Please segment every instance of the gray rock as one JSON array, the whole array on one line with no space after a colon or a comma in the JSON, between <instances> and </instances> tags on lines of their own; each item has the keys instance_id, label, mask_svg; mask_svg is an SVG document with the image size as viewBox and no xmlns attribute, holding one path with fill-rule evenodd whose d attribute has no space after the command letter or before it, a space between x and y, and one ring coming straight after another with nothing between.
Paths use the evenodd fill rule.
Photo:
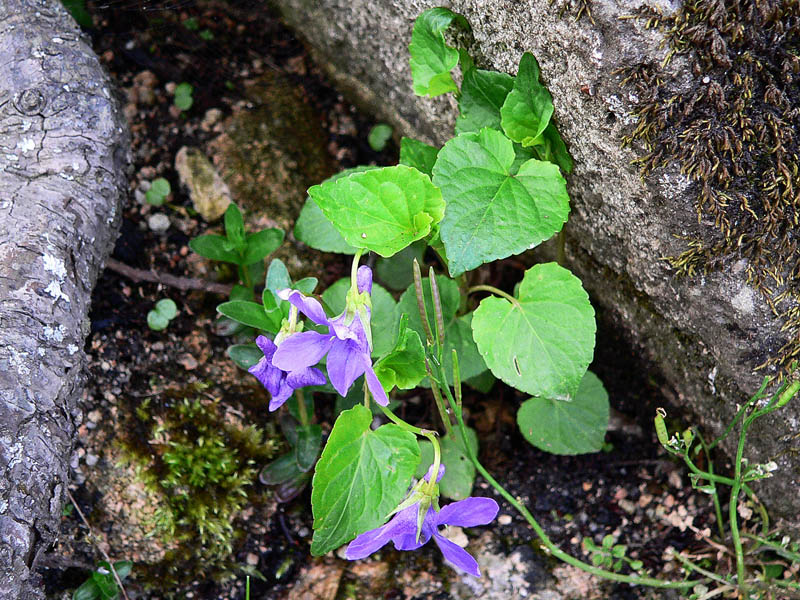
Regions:
<instances>
[{"instance_id":1,"label":"gray rock","mask_svg":"<svg viewBox=\"0 0 800 600\"><path fill-rule=\"evenodd\" d=\"M231 201L231 194L227 185L211 163L201 151L195 148L182 147L178 152L175 159L175 168L179 176L181 184L186 186L195 209L207 222L212 222L222 217Z\"/></svg>"},{"instance_id":2,"label":"gray rock","mask_svg":"<svg viewBox=\"0 0 800 600\"><path fill-rule=\"evenodd\" d=\"M155 233L160 234L166 232L170 226L170 221L168 216L162 213L154 213L156 214L149 215L147 219L148 227Z\"/></svg>"},{"instance_id":3,"label":"gray rock","mask_svg":"<svg viewBox=\"0 0 800 600\"><path fill-rule=\"evenodd\" d=\"M762 377L775 371L754 371L767 357L774 356L789 337L759 292L748 285L745 273L750 262L704 276L678 278L662 257L678 255L686 249L685 237L695 237L713 242L716 231L698 220L694 205L696 192L676 164L660 168L643 180L633 161L647 153L644 145L621 146L621 141L638 123L634 112L640 99L631 87L623 87L620 69L662 64L671 47L660 30L644 28L645 20L627 18L641 9L658 9L667 16L679 9L679 3L604 0L590 3L591 18L574 19L548 0L453 0L447 6L465 16L472 26L470 50L479 66L514 73L523 50L533 51L541 66L543 80L553 94L557 124L576 162L569 183L573 209L566 230L568 265L583 281L602 317L627 331L641 357L653 362L673 388L678 402L691 408L699 425L717 434L734 415L737 407L755 391ZM457 108L451 96L430 99L417 98L412 93L407 49L415 16L437 3L418 0L273 0L286 20L305 38L336 83L403 134L439 144L450 137ZM750 460L762 462L774 458L780 467L778 475L755 486L772 511L800 525L800 454L790 447L800 421L800 402L796 402L752 430ZM691 54L677 54L663 71L663 96L695 93L712 80L693 76ZM730 440L724 448L732 455L736 440Z\"/></svg>"}]
</instances>

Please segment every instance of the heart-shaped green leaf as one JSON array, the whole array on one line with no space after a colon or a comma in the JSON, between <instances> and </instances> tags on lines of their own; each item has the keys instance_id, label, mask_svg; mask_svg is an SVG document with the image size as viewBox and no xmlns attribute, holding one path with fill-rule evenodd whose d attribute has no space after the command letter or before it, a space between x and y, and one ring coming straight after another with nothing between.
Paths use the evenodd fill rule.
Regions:
<instances>
[{"instance_id":1,"label":"heart-shaped green leaf","mask_svg":"<svg viewBox=\"0 0 800 600\"><path fill-rule=\"evenodd\" d=\"M563 400L573 399L593 355L596 328L593 309L579 280L567 270L554 263L535 265L524 274L515 302L493 296L483 299L474 313L472 324L473 336L481 355L494 375L514 387L532 395Z\"/></svg>"},{"instance_id":2,"label":"heart-shaped green leaf","mask_svg":"<svg viewBox=\"0 0 800 600\"><path fill-rule=\"evenodd\" d=\"M417 17L412 32L411 42L409 46L410 62L414 91L416 95L432 97L458 90L450 72L459 62L459 51L447 45L444 38L443 32L455 21L468 30L469 26L465 19L445 8L438 7L426 10Z\"/></svg>"},{"instance_id":3,"label":"heart-shaped green leaf","mask_svg":"<svg viewBox=\"0 0 800 600\"><path fill-rule=\"evenodd\" d=\"M354 255L357 249L347 243L313 200L308 197L295 224L294 233L296 238L311 247L323 251ZM367 171L378 167L372 166L360 166L339 172L325 181L332 182L355 173Z\"/></svg>"},{"instance_id":4,"label":"heart-shaped green leaf","mask_svg":"<svg viewBox=\"0 0 800 600\"><path fill-rule=\"evenodd\" d=\"M475 69L469 69L464 75L459 103L460 114L456 121L455 130L457 134L480 131L484 126L499 130L501 126L501 115L500 110L514 84L514 78L505 73Z\"/></svg>"},{"instance_id":5,"label":"heart-shaped green leaf","mask_svg":"<svg viewBox=\"0 0 800 600\"><path fill-rule=\"evenodd\" d=\"M553 114L554 109L550 93L539 81L539 69L538 64L532 54L526 52L520 61L518 73L514 81L513 88L506 98L501 110L501 121L502 127L508 137L524 146L530 146L541 143L541 135L547 127Z\"/></svg>"},{"instance_id":6,"label":"heart-shaped green leaf","mask_svg":"<svg viewBox=\"0 0 800 600\"><path fill-rule=\"evenodd\" d=\"M510 172L516 156L512 142L499 131L485 128L478 133L464 133L449 141L441 150L434 168L433 181L440 189L448 207L440 226L440 234L449 261L448 270L454 276L488 262L515 254L534 247L560 230L569 214L569 200L565 181L556 165L533 159L526 161L514 175Z\"/></svg>"},{"instance_id":7,"label":"heart-shaped green leaf","mask_svg":"<svg viewBox=\"0 0 800 600\"><path fill-rule=\"evenodd\" d=\"M334 181L329 181L309 189L309 194L347 242L354 247L371 250L385 257L391 256L411 243L428 235L432 226L440 221L444 213L444 204L441 193L431 182L429 177L413 168L399 165L357 173Z\"/></svg>"},{"instance_id":8,"label":"heart-shaped green leaf","mask_svg":"<svg viewBox=\"0 0 800 600\"><path fill-rule=\"evenodd\" d=\"M316 468L312 486L312 506L314 518L314 534L310 551L315 557L337 548L359 534L382 525L390 512L395 509L405 495L420 458L418 445L414 435L393 424L383 425L374 431L370 429L372 412L360 405L339 414Z\"/></svg>"},{"instance_id":9,"label":"heart-shaped green leaf","mask_svg":"<svg viewBox=\"0 0 800 600\"><path fill-rule=\"evenodd\" d=\"M415 168L431 177L432 173L432 169L440 149L411 138L403 137L401 140L400 155L399 162L404 165Z\"/></svg>"},{"instance_id":10,"label":"heart-shaped green leaf","mask_svg":"<svg viewBox=\"0 0 800 600\"><path fill-rule=\"evenodd\" d=\"M573 401L556 400L545 398L531 398L524 402L518 411L517 420L521 433L531 444L545 451L556 454L579 454L599 451L603 445L609 418L609 408L608 395L598 377L588 370L582 380Z\"/></svg>"}]
</instances>

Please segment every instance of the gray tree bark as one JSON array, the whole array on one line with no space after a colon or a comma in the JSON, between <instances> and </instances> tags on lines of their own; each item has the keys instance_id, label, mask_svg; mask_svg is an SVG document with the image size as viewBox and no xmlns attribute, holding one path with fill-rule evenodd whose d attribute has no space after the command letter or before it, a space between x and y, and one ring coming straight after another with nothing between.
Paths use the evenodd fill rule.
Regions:
<instances>
[{"instance_id":1,"label":"gray tree bark","mask_svg":"<svg viewBox=\"0 0 800 600\"><path fill-rule=\"evenodd\" d=\"M0 0L0 254L0 506L0 600L42 598L35 571L37 557L56 538L77 412L77 401L85 380L85 357L83 352L91 290L116 237L127 184L124 172L128 161L128 132L108 78L86 40L58 0Z\"/></svg>"}]
</instances>

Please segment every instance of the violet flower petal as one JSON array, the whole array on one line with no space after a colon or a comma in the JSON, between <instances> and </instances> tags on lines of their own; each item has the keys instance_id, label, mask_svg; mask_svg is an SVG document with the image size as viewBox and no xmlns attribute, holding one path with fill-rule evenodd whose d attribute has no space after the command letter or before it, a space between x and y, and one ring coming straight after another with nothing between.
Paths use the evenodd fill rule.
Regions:
<instances>
[{"instance_id":1,"label":"violet flower petal","mask_svg":"<svg viewBox=\"0 0 800 600\"><path fill-rule=\"evenodd\" d=\"M450 525L464 527L470 527L487 524L492 521L496 517L499 507L496 501L490 498L476 497L467 497L469 498L449 504L441 509L438 515L437 525Z\"/></svg>"},{"instance_id":2,"label":"violet flower petal","mask_svg":"<svg viewBox=\"0 0 800 600\"><path fill-rule=\"evenodd\" d=\"M267 360L271 362L272 357L276 351L277 347L274 342L274 341L262 335L258 335L255 341L260 350L262 351Z\"/></svg>"},{"instance_id":3,"label":"violet flower petal","mask_svg":"<svg viewBox=\"0 0 800 600\"><path fill-rule=\"evenodd\" d=\"M319 385L325 384L326 380L325 375L318 368L308 368L289 372L286 379L287 383L291 388L296 389L308 386Z\"/></svg>"},{"instance_id":4,"label":"violet flower petal","mask_svg":"<svg viewBox=\"0 0 800 600\"><path fill-rule=\"evenodd\" d=\"M330 325L329 320L321 304L314 298L305 296L300 292L296 290L287 289L278 292L278 296L288 301L307 317L319 325Z\"/></svg>"},{"instance_id":5,"label":"violet flower petal","mask_svg":"<svg viewBox=\"0 0 800 600\"><path fill-rule=\"evenodd\" d=\"M369 390L377 403L382 406L386 406L390 403L388 397L382 385L376 375L372 367L369 357L364 357L365 362L364 369L365 379Z\"/></svg>"},{"instance_id":6,"label":"violet flower petal","mask_svg":"<svg viewBox=\"0 0 800 600\"><path fill-rule=\"evenodd\" d=\"M345 396L355 380L364 372L364 363L362 357L363 352L354 341L343 341L336 339L333 343L328 354L326 365L331 383L340 395Z\"/></svg>"},{"instance_id":7,"label":"violet flower petal","mask_svg":"<svg viewBox=\"0 0 800 600\"><path fill-rule=\"evenodd\" d=\"M273 357L272 364L276 367L285 371L295 371L316 365L328 351L334 339L332 335L326 335L313 331L292 334L286 338L278 348Z\"/></svg>"},{"instance_id":8,"label":"violet flower petal","mask_svg":"<svg viewBox=\"0 0 800 600\"><path fill-rule=\"evenodd\" d=\"M272 397L269 404L268 411L273 412L282 406L292 394L294 390L284 379L281 383L278 389L274 394L270 391Z\"/></svg>"},{"instance_id":9,"label":"violet flower petal","mask_svg":"<svg viewBox=\"0 0 800 600\"><path fill-rule=\"evenodd\" d=\"M372 290L372 277L373 279L372 271L369 266L363 265L357 269L357 288L360 293L364 293L371 294Z\"/></svg>"},{"instance_id":10,"label":"violet flower petal","mask_svg":"<svg viewBox=\"0 0 800 600\"><path fill-rule=\"evenodd\" d=\"M388 543L396 538L401 537L411 529L411 535L415 537L416 527L417 503L397 513L389 522L382 526L359 535L348 545L345 551L345 557L350 560L362 559L378 550ZM416 549L423 544L418 544L412 549Z\"/></svg>"},{"instance_id":11,"label":"violet flower petal","mask_svg":"<svg viewBox=\"0 0 800 600\"><path fill-rule=\"evenodd\" d=\"M436 481L438 484L444 475L446 470L445 465L440 463ZM432 475L433 465L432 463L424 477L425 480L429 482Z\"/></svg>"},{"instance_id":12,"label":"violet flower petal","mask_svg":"<svg viewBox=\"0 0 800 600\"><path fill-rule=\"evenodd\" d=\"M445 559L460 569L476 577L480 577L480 571L477 562L469 553L459 546L438 533L433 536L434 540L440 549Z\"/></svg>"},{"instance_id":13,"label":"violet flower petal","mask_svg":"<svg viewBox=\"0 0 800 600\"><path fill-rule=\"evenodd\" d=\"M429 541L431 535L436 532L436 514L432 507L429 507L421 529L419 540L417 540L417 523L419 508L419 503L416 503L396 514L393 519L402 520L402 527L398 527L392 540L396 549L404 551L413 550L417 549Z\"/></svg>"}]
</instances>

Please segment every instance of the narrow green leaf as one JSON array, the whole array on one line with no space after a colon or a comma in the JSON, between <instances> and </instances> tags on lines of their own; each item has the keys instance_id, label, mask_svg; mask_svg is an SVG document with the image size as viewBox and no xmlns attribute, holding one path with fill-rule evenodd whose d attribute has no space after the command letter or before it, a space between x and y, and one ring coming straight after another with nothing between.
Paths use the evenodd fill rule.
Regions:
<instances>
[{"instance_id":1,"label":"narrow green leaf","mask_svg":"<svg viewBox=\"0 0 800 600\"><path fill-rule=\"evenodd\" d=\"M371 319L373 339L373 350L372 355L376 357L380 356L391 350L395 341L397 315L396 310L396 303L390 293L378 284L373 284L372 295L372 312ZM321 297L335 315L345 311L346 297L350 284L349 278L341 278L324 291Z\"/></svg>"},{"instance_id":2,"label":"narrow green leaf","mask_svg":"<svg viewBox=\"0 0 800 600\"><path fill-rule=\"evenodd\" d=\"M235 284L232 289L229 296L229 300L237 300L252 301L254 296L253 288L252 289L240 284Z\"/></svg>"},{"instance_id":3,"label":"narrow green leaf","mask_svg":"<svg viewBox=\"0 0 800 600\"><path fill-rule=\"evenodd\" d=\"M295 459L300 470L306 472L312 468L318 457L321 445L322 434L322 430L320 426L316 424L310 424L308 425L300 425L297 427L298 439L295 448Z\"/></svg>"},{"instance_id":4,"label":"narrow green leaf","mask_svg":"<svg viewBox=\"0 0 800 600\"><path fill-rule=\"evenodd\" d=\"M414 91L416 95L434 97L457 89L450 72L459 63L459 51L446 44L443 32L455 21L468 30L469 26L465 19L445 8L438 7L427 10L417 17L412 32L412 38L409 46L410 62Z\"/></svg>"},{"instance_id":5,"label":"narrow green leaf","mask_svg":"<svg viewBox=\"0 0 800 600\"><path fill-rule=\"evenodd\" d=\"M372 412L360 405L339 414L316 468L312 486L312 506L314 518L314 533L311 549L312 555L319 556L337 548L359 534L382 525L388 515L399 504L406 492L419 461L419 449L415 436L392 423L371 431Z\"/></svg>"},{"instance_id":6,"label":"narrow green leaf","mask_svg":"<svg viewBox=\"0 0 800 600\"><path fill-rule=\"evenodd\" d=\"M479 133L464 133L449 141L441 150L434 169L433 183L440 188L447 205L446 213L440 225L440 233L449 261L448 270L454 276L488 262L515 254L534 247L560 230L569 214L569 200L565 181L556 165L533 159L523 163L515 175L510 172L516 156L512 142L498 131L484 127Z\"/></svg>"},{"instance_id":7,"label":"narrow green leaf","mask_svg":"<svg viewBox=\"0 0 800 600\"><path fill-rule=\"evenodd\" d=\"M354 247L367 249L388 257L428 234L432 225L440 221L444 213L444 204L441 194L428 177L415 169L400 165L353 174L348 177L323 183L309 189L309 194L347 242Z\"/></svg>"},{"instance_id":8,"label":"narrow green leaf","mask_svg":"<svg viewBox=\"0 0 800 600\"><path fill-rule=\"evenodd\" d=\"M456 134L480 131L484 126L499 130L501 126L501 108L514 84L514 78L507 74L495 71L489 71L478 69L471 69L464 74L459 104L460 115L457 119L455 128Z\"/></svg>"},{"instance_id":9,"label":"narrow green leaf","mask_svg":"<svg viewBox=\"0 0 800 600\"><path fill-rule=\"evenodd\" d=\"M563 400L573 400L593 354L596 328L593 309L579 280L570 272L554 263L535 265L526 272L519 288L518 301L514 304L505 299L492 296L483 299L474 313L472 324L473 336L481 355L494 375L514 387L532 395Z\"/></svg>"},{"instance_id":10,"label":"narrow green leaf","mask_svg":"<svg viewBox=\"0 0 800 600\"><path fill-rule=\"evenodd\" d=\"M276 333L280 327L280 320L276 323L274 318L266 313L262 305L255 302L241 301L228 301L217 306L217 311L225 316L238 322L261 330Z\"/></svg>"},{"instance_id":11,"label":"narrow green leaf","mask_svg":"<svg viewBox=\"0 0 800 600\"><path fill-rule=\"evenodd\" d=\"M264 356L261 350L252 342L247 344L235 344L228 347L226 351L227 356L238 366L245 370L256 364Z\"/></svg>"},{"instance_id":12,"label":"narrow green leaf","mask_svg":"<svg viewBox=\"0 0 800 600\"><path fill-rule=\"evenodd\" d=\"M318 283L318 279L315 277L305 277L292 284L292 288L301 292L306 295L311 295L316 287Z\"/></svg>"},{"instance_id":13,"label":"narrow green leaf","mask_svg":"<svg viewBox=\"0 0 800 600\"><path fill-rule=\"evenodd\" d=\"M85 0L62 0L62 2L73 18L83 29L91 29L93 26L93 21L91 15L87 10Z\"/></svg>"},{"instance_id":14,"label":"narrow green leaf","mask_svg":"<svg viewBox=\"0 0 800 600\"><path fill-rule=\"evenodd\" d=\"M133 561L114 561L114 567L120 580L124 580L131 573L133 566Z\"/></svg>"},{"instance_id":15,"label":"narrow green leaf","mask_svg":"<svg viewBox=\"0 0 800 600\"><path fill-rule=\"evenodd\" d=\"M433 165L435 164L439 149L435 147L411 138L403 137L401 140L400 154L399 163L414 168L427 175L432 176Z\"/></svg>"},{"instance_id":16,"label":"narrow green leaf","mask_svg":"<svg viewBox=\"0 0 800 600\"><path fill-rule=\"evenodd\" d=\"M214 234L205 234L197 237L189 241L189 246L194 252L212 260L216 260L236 264L240 264L240 258L236 252L227 248L227 239L222 236Z\"/></svg>"},{"instance_id":17,"label":"narrow green leaf","mask_svg":"<svg viewBox=\"0 0 800 600\"><path fill-rule=\"evenodd\" d=\"M271 261L267 273L265 283L265 287L273 293L277 305L280 305L281 300L277 296L277 292L284 289L290 288L292 284L291 278L285 265L281 260L276 258Z\"/></svg>"},{"instance_id":18,"label":"narrow green leaf","mask_svg":"<svg viewBox=\"0 0 800 600\"><path fill-rule=\"evenodd\" d=\"M407 316L403 315L401 320L396 344L392 350L375 363L374 368L376 375L387 392L391 391L395 386L401 389L411 389L417 386L426 375L424 366L425 352L419 334L415 331L407 328Z\"/></svg>"},{"instance_id":19,"label":"narrow green leaf","mask_svg":"<svg viewBox=\"0 0 800 600\"><path fill-rule=\"evenodd\" d=\"M294 452L290 452L281 456L263 467L260 473L259 478L260 482L266 485L278 485L289 481L304 472L299 469Z\"/></svg>"},{"instance_id":20,"label":"narrow green leaf","mask_svg":"<svg viewBox=\"0 0 800 600\"><path fill-rule=\"evenodd\" d=\"M243 264L247 265L255 263L260 261L273 252L280 246L284 239L284 234L283 230L276 228L271 228L247 235L246 240L246 248L244 254Z\"/></svg>"},{"instance_id":21,"label":"narrow green leaf","mask_svg":"<svg viewBox=\"0 0 800 600\"><path fill-rule=\"evenodd\" d=\"M501 121L502 127L508 137L524 146L531 146L542 142L540 137L547 127L553 114L554 109L550 93L539 81L539 69L538 64L532 54L526 52L521 59L517 76L514 81L514 85L501 108Z\"/></svg>"},{"instance_id":22,"label":"narrow green leaf","mask_svg":"<svg viewBox=\"0 0 800 600\"><path fill-rule=\"evenodd\" d=\"M472 490L476 475L476 470L464 447L460 434L454 433L454 437L444 437L440 439L441 461L445 466L445 473L439 484L440 492L444 496L453 500L461 500L469 496ZM431 443L426 440L420 441L421 460L416 472L416 478L422 478L433 463L433 449ZM476 432L468 427L466 431L469 444L476 457L478 452L478 440Z\"/></svg>"},{"instance_id":23,"label":"narrow green leaf","mask_svg":"<svg viewBox=\"0 0 800 600\"><path fill-rule=\"evenodd\" d=\"M105 573L101 573L99 570L95 570L92 574L92 578L100 593L101 600L115 600L119 594L117 585L111 573L107 562L101 560L101 568L105 570Z\"/></svg>"},{"instance_id":24,"label":"narrow green leaf","mask_svg":"<svg viewBox=\"0 0 800 600\"><path fill-rule=\"evenodd\" d=\"M572 401L555 400L546 398L532 398L525 401L518 410L517 421L521 432L528 442L545 451L555 454L578 454L596 452L602 448L609 418L609 408L608 395L599 378L587 370Z\"/></svg>"},{"instance_id":25,"label":"narrow green leaf","mask_svg":"<svg viewBox=\"0 0 800 600\"><path fill-rule=\"evenodd\" d=\"M243 217L237 205L231 202L226 210L224 217L225 230L227 239L233 247L238 250L244 250L246 240ZM250 264L245 262L243 264Z\"/></svg>"}]
</instances>

